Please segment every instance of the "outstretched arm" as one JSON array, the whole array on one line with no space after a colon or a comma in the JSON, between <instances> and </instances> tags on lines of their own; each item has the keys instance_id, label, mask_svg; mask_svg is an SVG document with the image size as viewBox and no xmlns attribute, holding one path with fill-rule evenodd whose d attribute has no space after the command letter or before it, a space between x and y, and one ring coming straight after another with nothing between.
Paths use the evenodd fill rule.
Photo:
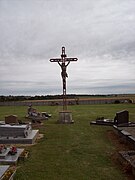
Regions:
<instances>
[{"instance_id":1,"label":"outstretched arm","mask_svg":"<svg viewBox=\"0 0 135 180\"><path fill-rule=\"evenodd\" d=\"M68 61L68 64L67 62L66 67L69 65L70 61Z\"/></svg>"},{"instance_id":2,"label":"outstretched arm","mask_svg":"<svg viewBox=\"0 0 135 180\"><path fill-rule=\"evenodd\" d=\"M61 66L62 66L59 61L58 60L58 64Z\"/></svg>"}]
</instances>

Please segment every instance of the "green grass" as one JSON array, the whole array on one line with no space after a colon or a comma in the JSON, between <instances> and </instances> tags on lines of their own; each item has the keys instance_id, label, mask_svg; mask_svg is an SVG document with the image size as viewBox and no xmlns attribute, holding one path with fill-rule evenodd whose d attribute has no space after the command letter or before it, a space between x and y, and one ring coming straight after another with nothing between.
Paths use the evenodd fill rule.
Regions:
<instances>
[{"instance_id":1,"label":"green grass","mask_svg":"<svg viewBox=\"0 0 135 180\"><path fill-rule=\"evenodd\" d=\"M34 145L29 147L25 147L30 151L30 157L24 162L20 162L18 165L17 174L16 172L15 180L69 180L115 180L117 179L122 180L127 179L126 175L114 164L111 159L111 154L116 150L112 142L108 139L107 135L107 131L112 129L112 127L97 126L93 126L89 124L91 120L95 120L97 116L102 116L113 119L116 112L125 109L129 111L130 115L130 120L135 121L135 105L131 104L117 104L119 105L109 104L110 105L104 104L106 105L85 105L71 106L67 107L72 111L73 118L76 123L69 125L59 124L55 123L57 122L59 111L63 108L59 106L41 106L35 107L40 111L45 111L52 114L52 118L47 121L45 121L43 126L39 128L41 133L45 136ZM3 120L5 115L16 114L20 120L24 120L25 113L28 108L23 106L18 106L12 107L0 107L0 119Z\"/></svg>"}]
</instances>

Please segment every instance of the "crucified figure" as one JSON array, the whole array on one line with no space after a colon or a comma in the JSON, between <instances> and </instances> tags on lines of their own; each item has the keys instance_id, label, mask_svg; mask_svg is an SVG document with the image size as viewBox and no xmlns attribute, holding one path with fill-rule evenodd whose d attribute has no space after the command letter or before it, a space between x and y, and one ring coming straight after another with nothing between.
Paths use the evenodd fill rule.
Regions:
<instances>
[{"instance_id":1,"label":"crucified figure","mask_svg":"<svg viewBox=\"0 0 135 180\"><path fill-rule=\"evenodd\" d=\"M66 79L68 76L67 72L66 71L67 66L68 66L70 62L69 60L67 64L65 64L65 62L60 63L59 61L58 64L60 65L62 72L61 70L61 74L63 81L63 89L66 89Z\"/></svg>"},{"instance_id":2,"label":"crucified figure","mask_svg":"<svg viewBox=\"0 0 135 180\"><path fill-rule=\"evenodd\" d=\"M70 62L69 60L67 64L66 65L63 61L62 63L58 62L59 66L60 65L62 72L61 73L62 79L66 79L68 76L67 72L66 71L67 66L68 66Z\"/></svg>"}]
</instances>

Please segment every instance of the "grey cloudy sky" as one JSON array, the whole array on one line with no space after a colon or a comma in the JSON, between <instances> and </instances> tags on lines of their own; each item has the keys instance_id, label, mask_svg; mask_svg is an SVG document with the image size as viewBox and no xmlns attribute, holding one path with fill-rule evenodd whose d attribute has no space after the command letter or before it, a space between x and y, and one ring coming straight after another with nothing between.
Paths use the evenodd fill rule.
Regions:
<instances>
[{"instance_id":1,"label":"grey cloudy sky","mask_svg":"<svg viewBox=\"0 0 135 180\"><path fill-rule=\"evenodd\" d=\"M62 84L60 74L60 68L58 64L49 62L49 59L55 57L60 57L61 53L61 47L66 46L66 52L69 57L76 57L80 60L70 63L67 70L70 77L67 80L67 93L86 94L101 94L124 93L134 93L135 87L135 4L135 0L70 0L0 0L0 95L30 95L53 94L62 94Z\"/></svg>"}]
</instances>

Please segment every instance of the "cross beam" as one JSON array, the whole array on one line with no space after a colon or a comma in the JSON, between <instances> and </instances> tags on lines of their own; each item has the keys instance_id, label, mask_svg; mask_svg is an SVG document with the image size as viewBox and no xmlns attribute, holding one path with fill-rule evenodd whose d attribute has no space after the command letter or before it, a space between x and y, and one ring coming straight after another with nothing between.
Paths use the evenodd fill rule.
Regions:
<instances>
[{"instance_id":1,"label":"cross beam","mask_svg":"<svg viewBox=\"0 0 135 180\"><path fill-rule=\"evenodd\" d=\"M79 59L75 58L65 58L65 62L70 61L77 61ZM62 62L62 59L57 58L55 59L50 59L50 62Z\"/></svg>"},{"instance_id":2,"label":"cross beam","mask_svg":"<svg viewBox=\"0 0 135 180\"><path fill-rule=\"evenodd\" d=\"M68 76L66 70L67 67L71 61L76 61L79 59L75 58L67 58L67 55L65 53L65 47L62 47L62 51L61 58L54 58L50 59L50 62L57 62L60 66L62 71L61 73L63 84L63 111L66 111L67 110L67 106L66 93L66 79Z\"/></svg>"}]
</instances>

